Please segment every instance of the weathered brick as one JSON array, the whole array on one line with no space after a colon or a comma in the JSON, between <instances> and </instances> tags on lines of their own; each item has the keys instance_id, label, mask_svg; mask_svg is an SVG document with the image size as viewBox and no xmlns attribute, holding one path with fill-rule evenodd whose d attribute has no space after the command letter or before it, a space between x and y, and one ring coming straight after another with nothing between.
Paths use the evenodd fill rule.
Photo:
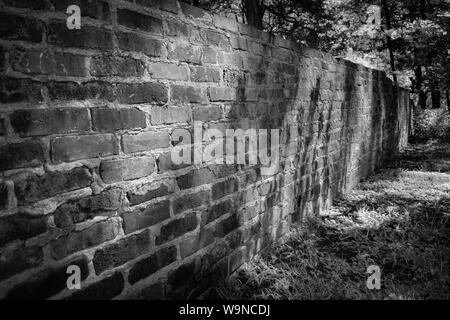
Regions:
<instances>
[{"instance_id":1,"label":"weathered brick","mask_svg":"<svg viewBox=\"0 0 450 320\"><path fill-rule=\"evenodd\" d=\"M39 82L28 79L20 79L3 76L0 76L0 102L7 103L25 102L29 102L34 103L43 101L43 98L41 90L43 85Z\"/></svg>"},{"instance_id":2,"label":"weathered brick","mask_svg":"<svg viewBox=\"0 0 450 320\"><path fill-rule=\"evenodd\" d=\"M122 108L118 109L102 108L91 109L94 130L99 131L103 131L126 130L131 129L144 128L147 126L146 121L146 113L136 108Z\"/></svg>"},{"instance_id":3,"label":"weathered brick","mask_svg":"<svg viewBox=\"0 0 450 320\"><path fill-rule=\"evenodd\" d=\"M143 156L145 157L129 158L130 159L109 160L103 161L100 166L100 174L104 182L110 183L133 180L149 176L154 172L155 166L155 162L153 156Z\"/></svg>"},{"instance_id":4,"label":"weathered brick","mask_svg":"<svg viewBox=\"0 0 450 320\"><path fill-rule=\"evenodd\" d=\"M182 13L186 16L190 18L198 19L202 20L211 21L212 18L208 12L200 8L193 6L190 5L184 2L180 2Z\"/></svg>"},{"instance_id":5,"label":"weathered brick","mask_svg":"<svg viewBox=\"0 0 450 320\"><path fill-rule=\"evenodd\" d=\"M199 192L185 195L181 197L174 200L173 205L173 209L175 214L178 214L188 210L193 209L199 207L208 203L209 199L209 192L205 191L201 191Z\"/></svg>"},{"instance_id":6,"label":"weathered brick","mask_svg":"<svg viewBox=\"0 0 450 320\"><path fill-rule=\"evenodd\" d=\"M68 47L77 47L94 49L109 50L113 50L113 32L109 30L101 29L97 27L84 25L83 28L79 29L71 30L67 28L66 23L56 22L57 21L49 23L48 28L48 43Z\"/></svg>"},{"instance_id":7,"label":"weathered brick","mask_svg":"<svg viewBox=\"0 0 450 320\"><path fill-rule=\"evenodd\" d=\"M157 161L158 163L158 172L160 172L160 173L172 170L176 170L187 167L191 164L183 164L185 163L179 164L175 164L172 160L172 152L167 152L160 155Z\"/></svg>"},{"instance_id":8,"label":"weathered brick","mask_svg":"<svg viewBox=\"0 0 450 320\"><path fill-rule=\"evenodd\" d=\"M86 66L86 56L61 52L56 52L52 50L44 49L33 49L15 48L11 53L11 65L14 70L20 72L30 74L51 75L62 76L84 77L87 75Z\"/></svg>"},{"instance_id":9,"label":"weathered brick","mask_svg":"<svg viewBox=\"0 0 450 320\"><path fill-rule=\"evenodd\" d=\"M235 179L229 179L231 180L226 180L222 182L213 185L212 188L212 196L214 200L217 199L221 198L234 192L238 190L238 181Z\"/></svg>"},{"instance_id":10,"label":"weathered brick","mask_svg":"<svg viewBox=\"0 0 450 320\"><path fill-rule=\"evenodd\" d=\"M119 102L128 104L151 103L166 103L168 100L168 89L165 85L158 83L125 83L117 85L118 97Z\"/></svg>"},{"instance_id":11,"label":"weathered brick","mask_svg":"<svg viewBox=\"0 0 450 320\"><path fill-rule=\"evenodd\" d=\"M242 50L248 50L248 46L247 39L243 37L237 36L231 36L230 39L231 46L235 49Z\"/></svg>"},{"instance_id":12,"label":"weathered brick","mask_svg":"<svg viewBox=\"0 0 450 320\"><path fill-rule=\"evenodd\" d=\"M194 230L198 224L196 213L191 213L184 217L176 219L161 227L160 234L156 239L155 242L156 245L159 245L163 243L168 242L184 234Z\"/></svg>"},{"instance_id":13,"label":"weathered brick","mask_svg":"<svg viewBox=\"0 0 450 320\"><path fill-rule=\"evenodd\" d=\"M59 260L71 254L100 244L115 239L119 233L120 226L117 220L109 220L97 223L81 231L73 231L62 236L50 242L50 248L52 257Z\"/></svg>"},{"instance_id":14,"label":"weathered brick","mask_svg":"<svg viewBox=\"0 0 450 320\"><path fill-rule=\"evenodd\" d=\"M185 258L191 255L214 242L214 235L212 229L201 229L199 234L188 238L184 240L180 243L180 250L181 258Z\"/></svg>"},{"instance_id":15,"label":"weathered brick","mask_svg":"<svg viewBox=\"0 0 450 320\"><path fill-rule=\"evenodd\" d=\"M104 55L92 57L90 68L90 74L94 76L102 77L107 76L118 76L122 77L141 76L143 75L145 68L143 62L139 60L128 57L123 57L115 55Z\"/></svg>"},{"instance_id":16,"label":"weathered brick","mask_svg":"<svg viewBox=\"0 0 450 320\"><path fill-rule=\"evenodd\" d=\"M3 12L0 12L0 39L9 40L20 40L34 42L41 42L44 28L43 22L34 18L26 18Z\"/></svg>"},{"instance_id":17,"label":"weathered brick","mask_svg":"<svg viewBox=\"0 0 450 320\"><path fill-rule=\"evenodd\" d=\"M23 137L30 136L41 136L55 134L77 132L87 131L90 130L90 123L89 114L87 109L73 108L62 108L58 109L39 109L21 110L13 112L10 116L11 125L15 132Z\"/></svg>"},{"instance_id":18,"label":"weathered brick","mask_svg":"<svg viewBox=\"0 0 450 320\"><path fill-rule=\"evenodd\" d=\"M210 87L208 91L209 91L209 96L211 101L235 101L237 98L237 94L236 89L231 88L227 87Z\"/></svg>"},{"instance_id":19,"label":"weathered brick","mask_svg":"<svg viewBox=\"0 0 450 320\"><path fill-rule=\"evenodd\" d=\"M140 187L135 191L127 191L127 197L131 206L132 206L158 198L169 194L170 192L168 186L164 184L160 184L157 188L150 187L145 185Z\"/></svg>"},{"instance_id":20,"label":"weathered brick","mask_svg":"<svg viewBox=\"0 0 450 320\"><path fill-rule=\"evenodd\" d=\"M4 0L3 3L8 6L12 7L23 8L27 8L35 10L39 10L46 9L47 5L46 0L23 0L19 1L15 0Z\"/></svg>"},{"instance_id":21,"label":"weathered brick","mask_svg":"<svg viewBox=\"0 0 450 320\"><path fill-rule=\"evenodd\" d=\"M21 248L10 250L3 250L0 254L0 281L8 278L16 274L18 274L28 269L39 266L43 260L43 253L42 248L38 247L19 247Z\"/></svg>"},{"instance_id":22,"label":"weathered brick","mask_svg":"<svg viewBox=\"0 0 450 320\"><path fill-rule=\"evenodd\" d=\"M80 280L82 281L86 279L89 273L86 257L78 257L62 266L49 269L36 275L15 287L11 290L5 298L7 300L41 300L49 298L53 296L67 288L67 279L69 275L67 272L68 266L78 266L80 269Z\"/></svg>"},{"instance_id":23,"label":"weathered brick","mask_svg":"<svg viewBox=\"0 0 450 320\"><path fill-rule=\"evenodd\" d=\"M219 28L228 30L233 32L238 33L238 25L236 21L236 20L222 16L218 15L213 15L213 21L215 26Z\"/></svg>"},{"instance_id":24,"label":"weathered brick","mask_svg":"<svg viewBox=\"0 0 450 320\"><path fill-rule=\"evenodd\" d=\"M162 49L163 45L161 41L156 39L149 38L139 35L132 33L124 33L126 32L117 34L118 45L121 50L128 51L132 51L142 53L152 57L160 57L162 54Z\"/></svg>"},{"instance_id":25,"label":"weathered brick","mask_svg":"<svg viewBox=\"0 0 450 320\"><path fill-rule=\"evenodd\" d=\"M222 49L229 51L231 47L229 41L229 39L224 35L215 31L209 30L204 30L204 32L205 40L206 44L216 46Z\"/></svg>"},{"instance_id":26,"label":"weathered brick","mask_svg":"<svg viewBox=\"0 0 450 320\"><path fill-rule=\"evenodd\" d=\"M144 279L161 269L168 265L177 260L177 250L175 246L170 247L161 249L148 257L141 260L136 263L131 269L129 273L128 280L132 285L142 279Z\"/></svg>"},{"instance_id":27,"label":"weathered brick","mask_svg":"<svg viewBox=\"0 0 450 320\"><path fill-rule=\"evenodd\" d=\"M192 113L190 107L174 107L168 106L170 107L153 107L150 112L151 122L152 125L168 124L179 123L188 123L192 121Z\"/></svg>"},{"instance_id":28,"label":"weathered brick","mask_svg":"<svg viewBox=\"0 0 450 320\"><path fill-rule=\"evenodd\" d=\"M70 296L64 299L69 300L108 300L113 298L120 294L123 290L124 286L124 279L122 273L114 273L114 274L95 283L86 288L76 292Z\"/></svg>"},{"instance_id":29,"label":"weathered brick","mask_svg":"<svg viewBox=\"0 0 450 320\"><path fill-rule=\"evenodd\" d=\"M133 300L149 300L153 301L158 300L163 300L165 296L165 292L164 283L163 281L159 281L155 283L145 287L133 295Z\"/></svg>"},{"instance_id":30,"label":"weathered brick","mask_svg":"<svg viewBox=\"0 0 450 320\"><path fill-rule=\"evenodd\" d=\"M177 182L180 189L182 190L187 189L206 184L213 182L215 178L212 172L207 168L202 168L204 169L197 169L190 172L177 178Z\"/></svg>"},{"instance_id":31,"label":"weathered brick","mask_svg":"<svg viewBox=\"0 0 450 320\"><path fill-rule=\"evenodd\" d=\"M96 251L93 260L94 267L97 275L99 275L106 270L111 269L124 264L144 254L149 251L151 243L150 234L147 230L136 235L130 236Z\"/></svg>"},{"instance_id":32,"label":"weathered brick","mask_svg":"<svg viewBox=\"0 0 450 320\"><path fill-rule=\"evenodd\" d=\"M99 0L50 0L51 4L55 10L66 13L67 9L70 5L78 5L81 9L81 13L82 17L89 17L95 19L111 22L111 12L109 3Z\"/></svg>"},{"instance_id":33,"label":"weathered brick","mask_svg":"<svg viewBox=\"0 0 450 320\"><path fill-rule=\"evenodd\" d=\"M235 214L225 219L218 223L215 227L214 233L215 237L219 237L220 238L225 236L234 230L235 230L240 227L239 226L239 218Z\"/></svg>"},{"instance_id":34,"label":"weathered brick","mask_svg":"<svg viewBox=\"0 0 450 320\"><path fill-rule=\"evenodd\" d=\"M169 45L168 56L169 60L176 60L179 62L185 62L197 64L200 64L201 60L201 55L202 53L199 47L193 46L190 44L175 44L173 45Z\"/></svg>"},{"instance_id":35,"label":"weathered brick","mask_svg":"<svg viewBox=\"0 0 450 320\"><path fill-rule=\"evenodd\" d=\"M171 63L158 62L149 64L149 72L154 79L165 79L170 80L189 81L189 71L188 67L180 65L173 64Z\"/></svg>"},{"instance_id":36,"label":"weathered brick","mask_svg":"<svg viewBox=\"0 0 450 320\"><path fill-rule=\"evenodd\" d=\"M99 194L80 199L81 200L70 201L58 207L53 214L53 218L55 225L59 228L66 228L93 218L100 215L103 216L110 216L115 214L120 209L122 202L121 203L122 190L117 188L112 188L103 191Z\"/></svg>"},{"instance_id":37,"label":"weathered brick","mask_svg":"<svg viewBox=\"0 0 450 320\"><path fill-rule=\"evenodd\" d=\"M0 146L0 171L27 167L31 167L38 166L42 164L44 160L44 153L42 145L39 141L31 140L18 143L13 143Z\"/></svg>"},{"instance_id":38,"label":"weathered brick","mask_svg":"<svg viewBox=\"0 0 450 320\"><path fill-rule=\"evenodd\" d=\"M148 151L161 148L165 148L170 146L170 139L169 135L167 131L152 132L148 131L149 132L142 132L138 134L134 135L131 134L123 135L123 148L125 153L132 153L139 152Z\"/></svg>"},{"instance_id":39,"label":"weathered brick","mask_svg":"<svg viewBox=\"0 0 450 320\"><path fill-rule=\"evenodd\" d=\"M97 81L89 81L81 84L74 82L51 82L47 83L48 93L50 99L55 100L87 100L89 99L115 101L116 97L115 90L112 84L107 82Z\"/></svg>"},{"instance_id":40,"label":"weathered brick","mask_svg":"<svg viewBox=\"0 0 450 320\"><path fill-rule=\"evenodd\" d=\"M222 117L222 110L220 106L214 105L209 105L211 106L199 107L195 107L193 110L193 115L194 121L198 121L207 122L216 120L220 120Z\"/></svg>"},{"instance_id":41,"label":"weathered brick","mask_svg":"<svg viewBox=\"0 0 450 320\"><path fill-rule=\"evenodd\" d=\"M228 199L228 200L220 202L210 207L203 218L205 224L209 224L210 222L214 221L224 215L227 214L236 212L236 207L231 199Z\"/></svg>"},{"instance_id":42,"label":"weathered brick","mask_svg":"<svg viewBox=\"0 0 450 320\"><path fill-rule=\"evenodd\" d=\"M117 9L117 20L118 24L129 28L152 33L158 34L162 34L162 21L158 18L143 14L133 11L126 9Z\"/></svg>"},{"instance_id":43,"label":"weathered brick","mask_svg":"<svg viewBox=\"0 0 450 320\"><path fill-rule=\"evenodd\" d=\"M170 211L169 200L164 201L149 205L147 207L134 210L135 211L124 213L122 216L123 220L124 230L126 234L142 229L147 228L158 223L170 218Z\"/></svg>"},{"instance_id":44,"label":"weathered brick","mask_svg":"<svg viewBox=\"0 0 450 320\"><path fill-rule=\"evenodd\" d=\"M191 80L197 82L219 82L221 79L221 70L217 68L205 67L194 67L190 66L191 74Z\"/></svg>"},{"instance_id":45,"label":"weathered brick","mask_svg":"<svg viewBox=\"0 0 450 320\"><path fill-rule=\"evenodd\" d=\"M207 98L206 93L203 92L201 88L188 86L172 85L171 88L171 102L194 103L207 103Z\"/></svg>"},{"instance_id":46,"label":"weathered brick","mask_svg":"<svg viewBox=\"0 0 450 320\"><path fill-rule=\"evenodd\" d=\"M23 240L34 237L47 231L47 227L45 218L39 217L33 217L25 215L19 214L13 215L0 218L0 247L10 242L17 240Z\"/></svg>"},{"instance_id":47,"label":"weathered brick","mask_svg":"<svg viewBox=\"0 0 450 320\"><path fill-rule=\"evenodd\" d=\"M202 55L201 60L202 64L206 64L204 63L211 64L217 64L217 51L212 48L208 47L204 47L202 50Z\"/></svg>"},{"instance_id":48,"label":"weathered brick","mask_svg":"<svg viewBox=\"0 0 450 320\"><path fill-rule=\"evenodd\" d=\"M48 172L42 176L31 175L26 178L15 183L15 192L19 205L27 204L54 196L58 194L75 190L90 186L93 180L93 179L87 168L78 167L66 172Z\"/></svg>"},{"instance_id":49,"label":"weathered brick","mask_svg":"<svg viewBox=\"0 0 450 320\"><path fill-rule=\"evenodd\" d=\"M152 8L158 8L158 9L174 13L179 13L180 9L178 5L178 1L174 0L136 0L136 4Z\"/></svg>"},{"instance_id":50,"label":"weathered brick","mask_svg":"<svg viewBox=\"0 0 450 320\"><path fill-rule=\"evenodd\" d=\"M71 136L60 137L53 139L51 144L52 150L52 158L54 162L66 162L83 159L109 156L118 154L119 150L119 146L116 138L110 134L97 135Z\"/></svg>"}]
</instances>

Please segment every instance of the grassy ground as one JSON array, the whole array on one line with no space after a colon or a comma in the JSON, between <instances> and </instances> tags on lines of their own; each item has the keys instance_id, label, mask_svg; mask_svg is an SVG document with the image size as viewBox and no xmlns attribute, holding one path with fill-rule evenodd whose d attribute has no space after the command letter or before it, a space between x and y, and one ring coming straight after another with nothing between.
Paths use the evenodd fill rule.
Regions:
<instances>
[{"instance_id":1,"label":"grassy ground","mask_svg":"<svg viewBox=\"0 0 450 320\"><path fill-rule=\"evenodd\" d=\"M273 247L260 257L245 266L216 290L221 298L230 299L416 299L450 299L450 143L430 143L410 146L402 156L389 163L386 167L352 192L336 202L328 217L315 218L300 229L292 231L283 244ZM369 275L366 271L369 265L378 265L381 269L381 290L368 290L366 284Z\"/></svg>"}]
</instances>

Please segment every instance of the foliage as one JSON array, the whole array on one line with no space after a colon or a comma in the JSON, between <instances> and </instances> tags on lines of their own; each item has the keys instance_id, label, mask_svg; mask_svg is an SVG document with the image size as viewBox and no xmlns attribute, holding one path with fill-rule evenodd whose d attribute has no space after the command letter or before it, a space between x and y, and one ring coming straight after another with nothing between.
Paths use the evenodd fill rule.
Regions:
<instances>
[{"instance_id":1,"label":"foliage","mask_svg":"<svg viewBox=\"0 0 450 320\"><path fill-rule=\"evenodd\" d=\"M446 110L442 109L427 109L419 112L414 118L414 139L419 140L423 140L434 139L438 138L443 139L450 141L450 112Z\"/></svg>"}]
</instances>

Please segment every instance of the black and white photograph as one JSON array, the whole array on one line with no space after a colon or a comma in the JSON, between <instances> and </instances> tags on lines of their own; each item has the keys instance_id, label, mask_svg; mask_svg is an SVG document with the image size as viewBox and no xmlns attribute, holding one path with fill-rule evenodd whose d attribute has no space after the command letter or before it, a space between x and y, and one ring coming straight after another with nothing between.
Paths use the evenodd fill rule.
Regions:
<instances>
[{"instance_id":1,"label":"black and white photograph","mask_svg":"<svg viewBox=\"0 0 450 320\"><path fill-rule=\"evenodd\" d=\"M269 320L305 301L445 301L450 300L450 0L0 0L0 301L17 300L117 300L148 301L141 305L171 312L167 319L194 319L246 317Z\"/></svg>"}]
</instances>

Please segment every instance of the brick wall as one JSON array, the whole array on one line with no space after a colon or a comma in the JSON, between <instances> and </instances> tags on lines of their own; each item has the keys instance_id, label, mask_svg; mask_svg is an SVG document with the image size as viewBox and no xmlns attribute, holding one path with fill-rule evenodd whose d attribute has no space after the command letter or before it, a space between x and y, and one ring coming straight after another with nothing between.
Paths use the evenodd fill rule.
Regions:
<instances>
[{"instance_id":1,"label":"brick wall","mask_svg":"<svg viewBox=\"0 0 450 320\"><path fill-rule=\"evenodd\" d=\"M177 298L196 297L265 247L285 234L291 224L326 210L334 196L351 188L407 142L409 106L408 92L396 89L383 73L334 58L236 22L172 0L0 0L0 298ZM171 160L173 129L193 128L194 121L202 121L205 128L238 128L279 129L281 133L280 168L273 176L263 176L258 165L175 165ZM65 8L78 3L83 16L81 30L67 30ZM81 290L71 291L66 288L68 265L79 265L83 281Z\"/></svg>"}]
</instances>

